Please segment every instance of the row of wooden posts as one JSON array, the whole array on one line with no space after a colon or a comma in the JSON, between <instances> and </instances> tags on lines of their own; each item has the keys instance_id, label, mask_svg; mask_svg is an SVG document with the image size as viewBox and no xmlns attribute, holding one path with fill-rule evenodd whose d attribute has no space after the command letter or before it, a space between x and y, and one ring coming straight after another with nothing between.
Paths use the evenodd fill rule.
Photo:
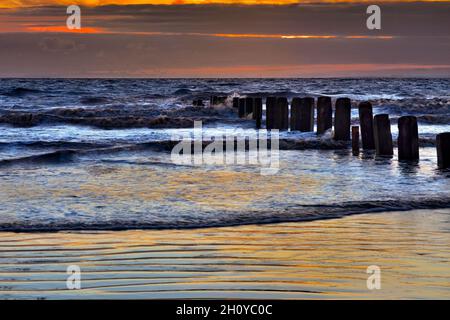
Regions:
<instances>
[{"instance_id":1,"label":"row of wooden posts","mask_svg":"<svg viewBox=\"0 0 450 320\"><path fill-rule=\"evenodd\" d=\"M390 156L394 155L390 120L388 114L378 114L374 116L371 102L361 102L358 107L360 126L351 126L351 100L347 98L338 98L335 103L334 116L334 139L338 141L352 141L352 153L358 156L360 148L359 142L361 134L362 150L375 150L378 156ZM310 132L314 131L315 99L311 97L293 98L291 102L290 115L288 99L284 97L266 97L266 130L272 129ZM419 160L419 139L417 118L413 116L403 116L398 119L398 160ZM239 117L244 118L251 114L256 123L256 129L262 128L263 102L261 97L254 98L250 97L242 98L234 97L233 106L238 112ZM323 96L317 98L317 133L322 134L333 127L333 114L332 101L330 97ZM439 168L450 168L450 131L436 135L437 156ZM209 100L211 105L224 103L227 97L213 97Z\"/></svg>"}]
</instances>

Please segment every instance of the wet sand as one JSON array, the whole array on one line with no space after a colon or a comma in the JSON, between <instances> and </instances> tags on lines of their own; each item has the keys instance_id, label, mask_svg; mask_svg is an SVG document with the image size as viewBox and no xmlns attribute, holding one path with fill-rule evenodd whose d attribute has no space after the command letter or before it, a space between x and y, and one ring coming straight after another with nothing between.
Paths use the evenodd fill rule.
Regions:
<instances>
[{"instance_id":1,"label":"wet sand","mask_svg":"<svg viewBox=\"0 0 450 320\"><path fill-rule=\"evenodd\" d=\"M348 299L391 299L396 298L419 299L427 298L450 299L450 209L442 209L355 215L343 218L308 222L183 230L142 230L106 232L12 233L0 232L0 299L27 298L34 299L91 298L115 299L120 298L148 299L169 298L219 298ZM79 265L82 272L82 290L67 290L66 285L66 268L70 265ZM367 277L366 268L374 264L381 268L381 290L368 290L366 284Z\"/></svg>"}]
</instances>

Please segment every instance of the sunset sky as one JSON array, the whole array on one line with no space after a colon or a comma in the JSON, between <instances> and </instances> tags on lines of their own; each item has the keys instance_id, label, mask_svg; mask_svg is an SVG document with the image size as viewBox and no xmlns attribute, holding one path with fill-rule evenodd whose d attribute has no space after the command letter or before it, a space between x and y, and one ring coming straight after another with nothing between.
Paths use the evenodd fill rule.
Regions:
<instances>
[{"instance_id":1,"label":"sunset sky","mask_svg":"<svg viewBox=\"0 0 450 320\"><path fill-rule=\"evenodd\" d=\"M450 1L432 2L386 1L290 1L215 1L187 0L183 1L147 0L0 0L0 77L311 77L368 76L450 76ZM82 29L74 33L66 28L66 7L70 4L79 4L82 9ZM368 30L366 26L366 7L371 4L379 4L382 12L382 30Z\"/></svg>"}]
</instances>

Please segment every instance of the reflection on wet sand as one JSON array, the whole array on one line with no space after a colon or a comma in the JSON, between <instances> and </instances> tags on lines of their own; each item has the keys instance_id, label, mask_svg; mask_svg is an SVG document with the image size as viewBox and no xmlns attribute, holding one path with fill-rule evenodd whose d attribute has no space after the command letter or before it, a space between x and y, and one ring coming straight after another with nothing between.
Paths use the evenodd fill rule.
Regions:
<instances>
[{"instance_id":1,"label":"reflection on wet sand","mask_svg":"<svg viewBox=\"0 0 450 320\"><path fill-rule=\"evenodd\" d=\"M450 252L447 247L450 242L450 209L441 209L359 215L338 219L298 223L185 230L140 230L117 232L72 232L23 234L19 233L2 233L0 239L0 298L247 298L450 298ZM66 267L73 264L80 265L82 272L82 289L78 291L66 290ZM374 264L381 268L382 290L368 290L366 268Z\"/></svg>"}]
</instances>

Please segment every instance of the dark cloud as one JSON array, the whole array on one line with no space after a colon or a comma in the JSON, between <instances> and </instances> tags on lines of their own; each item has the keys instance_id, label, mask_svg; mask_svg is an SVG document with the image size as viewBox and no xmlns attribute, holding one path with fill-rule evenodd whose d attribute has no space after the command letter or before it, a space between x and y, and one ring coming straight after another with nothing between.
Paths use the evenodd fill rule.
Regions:
<instances>
[{"instance_id":1,"label":"dark cloud","mask_svg":"<svg viewBox=\"0 0 450 320\"><path fill-rule=\"evenodd\" d=\"M300 33L315 34L319 33L328 34L369 34L375 32L367 30L365 23L367 17L366 10L368 4L360 4L344 3L342 4L309 4L278 6L203 5L156 6L144 5L110 6L87 8L82 8L83 17L89 26L106 27L119 31L201 32L238 33ZM382 29L378 34L403 35L437 35L448 36L450 27L450 3L439 2L423 3L386 3L380 4L382 11ZM60 21L64 21L66 7L27 8L13 11L4 10L4 15L11 15L23 21L41 16L45 19L52 17Z\"/></svg>"},{"instance_id":2,"label":"dark cloud","mask_svg":"<svg viewBox=\"0 0 450 320\"><path fill-rule=\"evenodd\" d=\"M45 52L57 52L65 54L70 54L83 49L85 46L82 44L80 44L75 41L71 39L67 39L55 37L45 37L39 41L38 45L41 50Z\"/></svg>"},{"instance_id":3,"label":"dark cloud","mask_svg":"<svg viewBox=\"0 0 450 320\"><path fill-rule=\"evenodd\" d=\"M445 3L382 4L382 31L368 31L365 25L366 5L356 4L281 6L113 6L83 9L83 25L100 28L118 33L109 34L0 33L0 76L72 76L79 77L92 76L190 76L203 75L200 70L216 70L216 76L237 74L251 76L277 75L276 70L285 70L279 74L304 75L302 67L313 71L314 66L330 65L329 72L318 70L316 75L429 75L450 76L450 33L450 3ZM3 13L4 17L13 15L21 21L43 25L63 21L65 12L62 7L19 10L15 12ZM204 35L213 33L288 34L338 35L337 39L224 38ZM391 35L393 39L346 39L347 35ZM357 70L353 67L358 65L371 65L370 72L365 69ZM135 32L156 32L152 35L139 35ZM349 65L343 70L332 66ZM202 33L195 37L188 33Z\"/></svg>"}]
</instances>

